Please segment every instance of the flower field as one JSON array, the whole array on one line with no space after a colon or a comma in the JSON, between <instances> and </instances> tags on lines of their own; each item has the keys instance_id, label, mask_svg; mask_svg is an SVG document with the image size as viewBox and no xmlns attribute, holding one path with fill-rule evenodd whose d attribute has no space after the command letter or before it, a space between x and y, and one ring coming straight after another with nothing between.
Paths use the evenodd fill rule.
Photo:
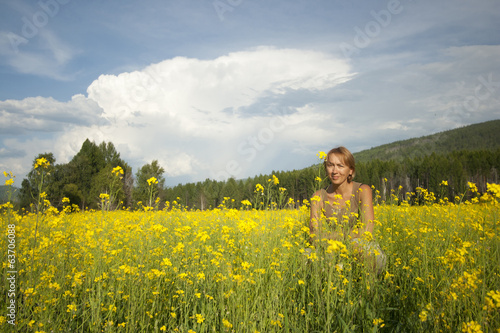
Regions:
<instances>
[{"instance_id":1,"label":"flower field","mask_svg":"<svg viewBox=\"0 0 500 333\"><path fill-rule=\"evenodd\" d=\"M376 226L374 236L387 256L387 265L379 275L364 265L348 248L324 242L315 248L309 244L309 209L307 203L299 209L238 210L223 206L209 211L189 211L176 204L163 211L75 211L69 206L62 213L49 208L43 212L20 215L7 203L1 209L3 236L0 240L4 278L0 288L6 302L0 313L0 331L8 332L304 332L500 332L500 250L499 191L497 185L491 185L489 195L470 201L412 206L406 203L383 203L375 206ZM10 303L16 304L14 311L7 309Z\"/></svg>"}]
</instances>

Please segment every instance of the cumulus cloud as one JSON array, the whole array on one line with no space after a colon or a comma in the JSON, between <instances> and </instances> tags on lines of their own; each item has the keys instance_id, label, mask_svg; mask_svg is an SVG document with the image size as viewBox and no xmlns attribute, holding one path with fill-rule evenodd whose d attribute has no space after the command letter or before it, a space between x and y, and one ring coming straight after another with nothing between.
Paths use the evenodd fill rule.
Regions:
<instances>
[{"instance_id":1,"label":"cumulus cloud","mask_svg":"<svg viewBox=\"0 0 500 333\"><path fill-rule=\"evenodd\" d=\"M353 75L347 63L323 53L303 50L262 47L252 50L232 53L212 60L203 60L178 57L152 65L140 71L116 75L103 75L91 84L87 90L89 98L95 100L104 111L103 117L112 123L112 136L118 140L124 139L128 140L132 156L142 156L145 163L155 158L162 159L168 175L194 174L200 170L209 175L242 176L249 160L254 160L257 152L261 153L264 145L269 145L286 126L290 131L298 121L303 124L304 113L298 111L308 102L295 96L301 94L310 98L351 79ZM236 168L228 168L227 164L234 165L235 159L240 160Z\"/></svg>"},{"instance_id":2,"label":"cumulus cloud","mask_svg":"<svg viewBox=\"0 0 500 333\"><path fill-rule=\"evenodd\" d=\"M111 75L104 75L92 83L87 91L89 98L95 99L105 111L105 117L125 119L133 116L139 112L143 114L165 114L171 116L201 116L205 118L216 117L226 117L220 110L230 109L236 112L241 108L251 105L267 94L282 95L291 90L321 90L330 88L348 80L351 75L349 66L346 62L318 52L288 49L278 49L262 47L255 50L231 53L213 60L202 60L178 57L149 66L143 70L130 73L123 73L117 76Z\"/></svg>"}]
</instances>

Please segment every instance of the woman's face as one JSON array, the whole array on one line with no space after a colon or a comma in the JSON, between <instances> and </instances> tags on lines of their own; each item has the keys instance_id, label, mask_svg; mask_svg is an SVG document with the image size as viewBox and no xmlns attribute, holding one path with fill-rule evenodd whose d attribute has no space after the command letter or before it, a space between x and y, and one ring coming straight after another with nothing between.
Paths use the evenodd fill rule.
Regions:
<instances>
[{"instance_id":1,"label":"woman's face","mask_svg":"<svg viewBox=\"0 0 500 333\"><path fill-rule=\"evenodd\" d=\"M353 170L344 163L343 159L335 154L330 154L326 162L326 169L327 175L332 183L335 185L339 185L347 181L349 175L352 175Z\"/></svg>"}]
</instances>

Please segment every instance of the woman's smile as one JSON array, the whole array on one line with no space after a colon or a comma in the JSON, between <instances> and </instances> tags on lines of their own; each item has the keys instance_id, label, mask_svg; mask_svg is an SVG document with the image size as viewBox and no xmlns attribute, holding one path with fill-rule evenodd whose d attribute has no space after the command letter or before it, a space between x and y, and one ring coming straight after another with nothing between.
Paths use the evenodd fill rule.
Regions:
<instances>
[{"instance_id":1,"label":"woman's smile","mask_svg":"<svg viewBox=\"0 0 500 333\"><path fill-rule=\"evenodd\" d=\"M344 161L338 156L334 154L330 154L326 163L326 169L330 179L332 183L339 185L346 181L351 173L352 175L352 169L345 165L345 161Z\"/></svg>"}]
</instances>

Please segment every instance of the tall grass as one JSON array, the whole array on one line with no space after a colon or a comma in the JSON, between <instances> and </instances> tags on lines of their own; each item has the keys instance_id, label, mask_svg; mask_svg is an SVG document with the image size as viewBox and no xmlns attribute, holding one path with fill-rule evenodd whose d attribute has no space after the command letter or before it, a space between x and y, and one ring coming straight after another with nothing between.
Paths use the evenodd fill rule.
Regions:
<instances>
[{"instance_id":1,"label":"tall grass","mask_svg":"<svg viewBox=\"0 0 500 333\"><path fill-rule=\"evenodd\" d=\"M71 208L59 213L50 209L42 213L21 215L8 209L1 209L2 227L15 220L17 237L18 283L16 325L10 325L0 312L0 330L18 332L382 332L500 332L500 242L497 198L486 202L434 204L419 206L384 204L375 206L376 222L375 236L389 259L382 273L376 274L353 254L350 248L311 247L309 243L308 209L238 210L221 207L210 211L187 211L178 205L167 211L113 211L71 212ZM8 286L3 282L0 287L2 295L6 295ZM0 248L7 249L6 237L1 237ZM6 271L6 251L2 251L2 262Z\"/></svg>"}]
</instances>

